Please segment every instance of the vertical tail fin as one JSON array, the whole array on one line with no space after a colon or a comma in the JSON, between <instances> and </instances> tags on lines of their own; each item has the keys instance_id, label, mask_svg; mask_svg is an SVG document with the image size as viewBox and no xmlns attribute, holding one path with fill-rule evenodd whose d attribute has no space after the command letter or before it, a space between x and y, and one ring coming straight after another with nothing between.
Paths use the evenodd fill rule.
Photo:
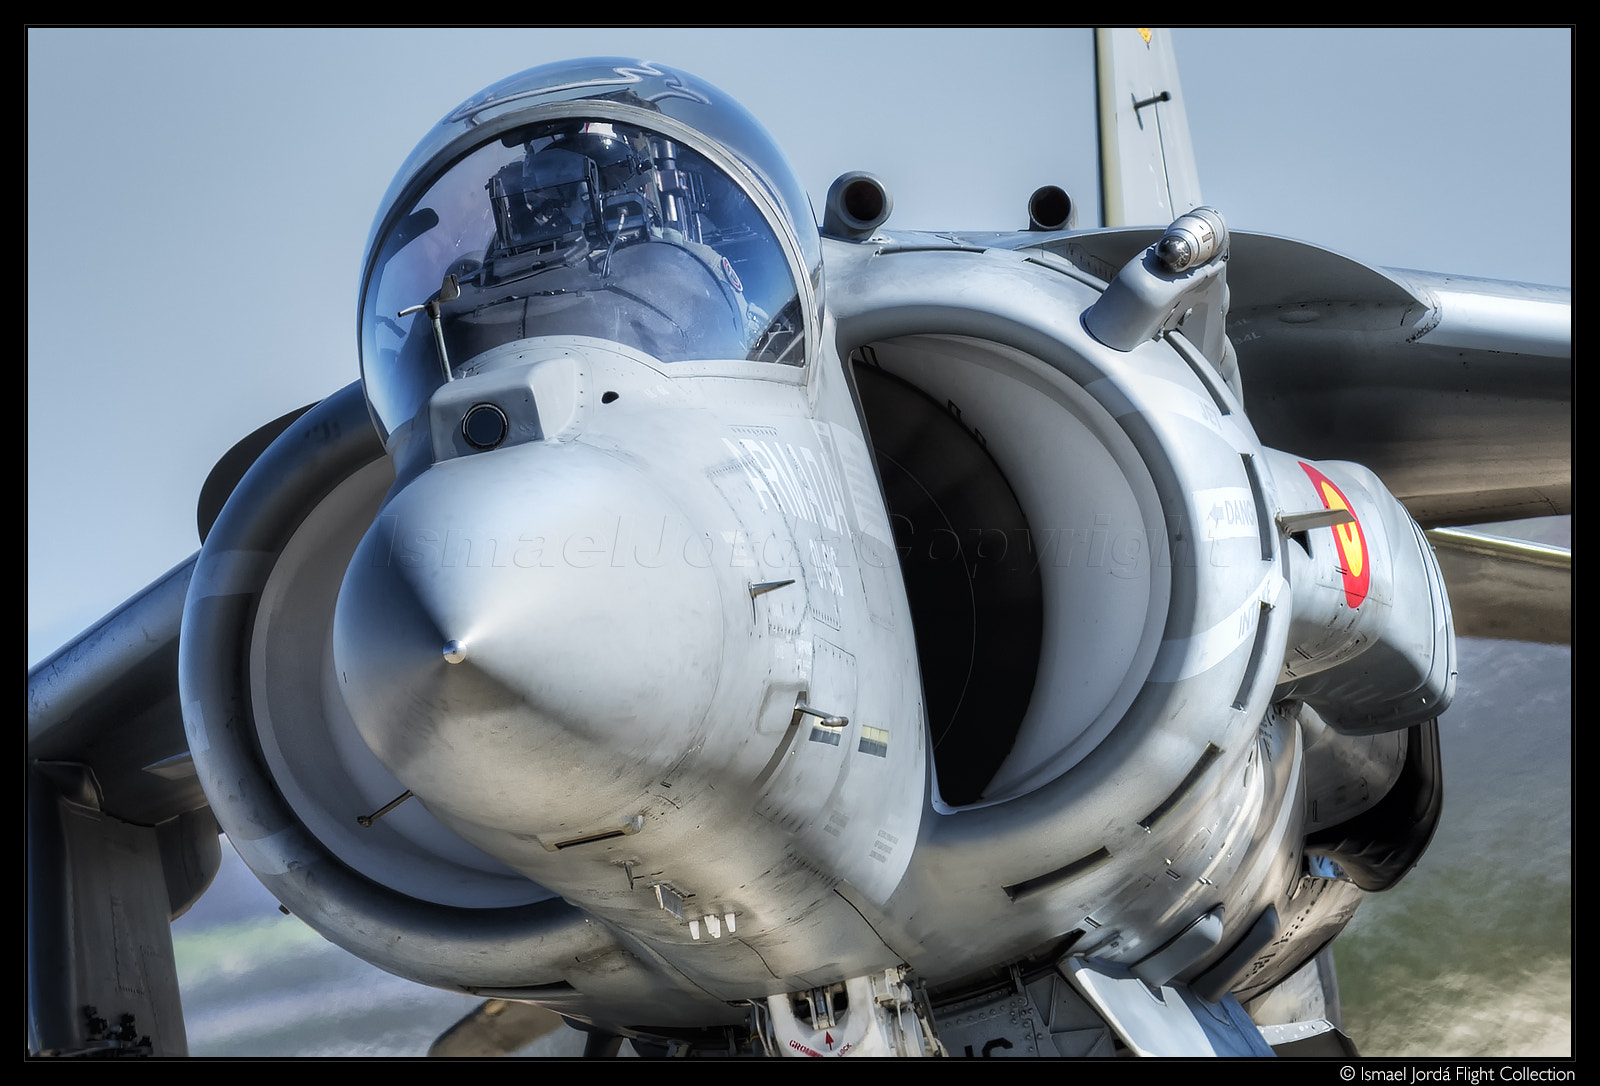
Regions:
<instances>
[{"instance_id":1,"label":"vertical tail fin","mask_svg":"<svg viewBox=\"0 0 1600 1086\"><path fill-rule=\"evenodd\" d=\"M1170 33L1164 29L1102 28L1096 30L1096 55L1099 108L1102 219L1105 226L1164 225L1202 203L1183 95L1180 88Z\"/></svg>"}]
</instances>

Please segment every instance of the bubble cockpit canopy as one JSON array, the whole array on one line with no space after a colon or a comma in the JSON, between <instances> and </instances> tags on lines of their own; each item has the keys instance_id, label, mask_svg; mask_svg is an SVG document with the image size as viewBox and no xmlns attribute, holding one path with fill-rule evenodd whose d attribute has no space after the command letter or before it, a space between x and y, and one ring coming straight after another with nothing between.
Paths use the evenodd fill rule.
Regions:
<instances>
[{"instance_id":1,"label":"bubble cockpit canopy","mask_svg":"<svg viewBox=\"0 0 1600 1086\"><path fill-rule=\"evenodd\" d=\"M592 60L533 69L490 88L452 113L419 146L397 176L369 240L361 300L360 344L365 392L385 437L415 414L440 385L485 352L509 342L549 335L588 336L633 347L664 363L698 360L743 360L803 364L820 304L820 244L804 191L764 130L730 99L685 75L639 62ZM437 311L441 336L435 337L431 310Z\"/></svg>"}]
</instances>

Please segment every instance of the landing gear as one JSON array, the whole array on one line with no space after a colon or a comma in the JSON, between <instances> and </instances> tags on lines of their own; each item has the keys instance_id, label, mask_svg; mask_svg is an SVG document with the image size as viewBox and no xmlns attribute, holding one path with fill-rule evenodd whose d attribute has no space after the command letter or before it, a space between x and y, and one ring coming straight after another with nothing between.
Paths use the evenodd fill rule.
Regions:
<instances>
[{"instance_id":1,"label":"landing gear","mask_svg":"<svg viewBox=\"0 0 1600 1086\"><path fill-rule=\"evenodd\" d=\"M931 1017L906 978L906 970L897 968L824 987L771 997L755 1008L755 1031L771 1055L823 1057L832 1056L928 1056L945 1054L932 1029Z\"/></svg>"}]
</instances>

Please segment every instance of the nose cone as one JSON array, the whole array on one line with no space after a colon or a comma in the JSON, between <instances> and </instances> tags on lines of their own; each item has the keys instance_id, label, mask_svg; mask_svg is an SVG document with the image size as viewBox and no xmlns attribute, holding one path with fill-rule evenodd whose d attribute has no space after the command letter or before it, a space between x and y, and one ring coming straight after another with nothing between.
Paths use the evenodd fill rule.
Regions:
<instances>
[{"instance_id":1,"label":"nose cone","mask_svg":"<svg viewBox=\"0 0 1600 1086\"><path fill-rule=\"evenodd\" d=\"M698 532L671 499L635 469L593 447L524 446L437 463L389 501L360 546L345 576L334 618L334 657L345 702L363 738L390 770L430 806L479 824L522 833L538 833L568 822L575 811L624 807L696 740L719 678L724 631L718 589Z\"/></svg>"}]
</instances>

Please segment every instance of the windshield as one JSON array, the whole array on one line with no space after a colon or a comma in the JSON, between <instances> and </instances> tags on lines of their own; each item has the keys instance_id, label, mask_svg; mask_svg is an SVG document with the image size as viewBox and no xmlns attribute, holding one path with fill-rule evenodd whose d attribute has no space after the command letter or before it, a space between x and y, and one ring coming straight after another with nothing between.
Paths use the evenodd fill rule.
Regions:
<instances>
[{"instance_id":1,"label":"windshield","mask_svg":"<svg viewBox=\"0 0 1600 1086\"><path fill-rule=\"evenodd\" d=\"M537 335L584 335L621 343L667 363L691 360L750 360L797 364L803 361L804 323L800 291L774 230L739 184L700 153L650 129L612 121L569 118L518 128L449 163L378 240L361 314L363 369L370 400L387 431L411 417L443 381L446 363L454 372L493 347ZM439 311L444 359L425 306L431 301Z\"/></svg>"}]
</instances>

